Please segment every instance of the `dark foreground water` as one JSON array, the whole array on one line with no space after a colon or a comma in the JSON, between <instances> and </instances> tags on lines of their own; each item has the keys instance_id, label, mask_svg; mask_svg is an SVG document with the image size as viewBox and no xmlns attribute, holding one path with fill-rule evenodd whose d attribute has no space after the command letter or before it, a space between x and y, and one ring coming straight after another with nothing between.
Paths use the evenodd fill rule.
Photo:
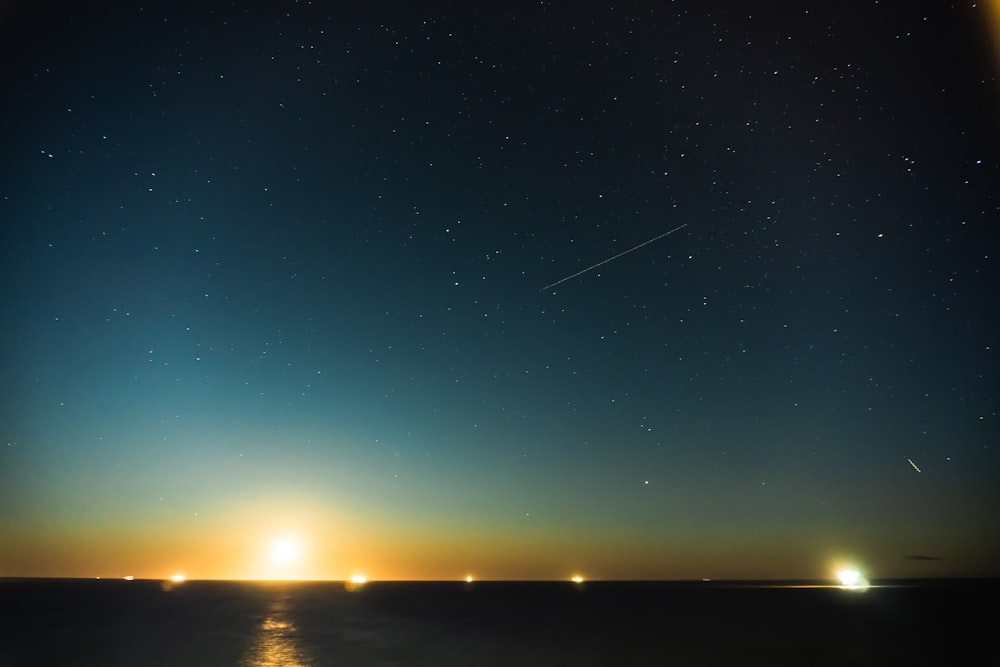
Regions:
<instances>
[{"instance_id":1,"label":"dark foreground water","mask_svg":"<svg viewBox=\"0 0 1000 667\"><path fill-rule=\"evenodd\" d=\"M0 665L196 666L201 665L277 666L472 665L480 666L589 665L871 665L1000 664L992 636L998 632L992 617L1000 587L996 581L946 581L873 588L863 593L824 588L764 587L709 583L489 583L370 583L353 592L340 583L273 583L189 582L172 587L152 581L64 580L0 580Z\"/></svg>"}]
</instances>

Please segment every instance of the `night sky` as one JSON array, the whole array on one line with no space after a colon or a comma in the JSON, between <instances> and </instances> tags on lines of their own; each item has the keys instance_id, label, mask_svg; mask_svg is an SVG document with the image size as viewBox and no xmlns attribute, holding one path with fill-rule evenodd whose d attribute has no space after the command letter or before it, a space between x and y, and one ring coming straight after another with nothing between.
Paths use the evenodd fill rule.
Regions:
<instances>
[{"instance_id":1,"label":"night sky","mask_svg":"<svg viewBox=\"0 0 1000 667\"><path fill-rule=\"evenodd\" d=\"M0 576L279 578L491 579L827 577L840 564L855 564L871 577L1000 575L1000 349L996 287L1000 282L1000 55L990 32L1000 13L984 2L292 2L208 2L185 3L4 3L0 25Z\"/></svg>"}]
</instances>

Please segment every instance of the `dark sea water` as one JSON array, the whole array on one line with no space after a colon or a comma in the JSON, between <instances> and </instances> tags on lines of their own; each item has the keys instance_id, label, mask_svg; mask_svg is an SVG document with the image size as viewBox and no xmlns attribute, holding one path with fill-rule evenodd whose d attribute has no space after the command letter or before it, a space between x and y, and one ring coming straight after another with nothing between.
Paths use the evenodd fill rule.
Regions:
<instances>
[{"instance_id":1,"label":"dark sea water","mask_svg":"<svg viewBox=\"0 0 1000 667\"><path fill-rule=\"evenodd\" d=\"M0 665L190 666L207 665L267 666L512 665L857 665L1000 664L993 637L998 631L993 615L1000 586L996 581L967 580L904 583L857 592L828 588L803 588L709 583L595 582L579 586L568 583L370 583L352 592L341 583L277 583L189 582L171 587L155 581L63 580L8 580L0 580Z\"/></svg>"}]
</instances>

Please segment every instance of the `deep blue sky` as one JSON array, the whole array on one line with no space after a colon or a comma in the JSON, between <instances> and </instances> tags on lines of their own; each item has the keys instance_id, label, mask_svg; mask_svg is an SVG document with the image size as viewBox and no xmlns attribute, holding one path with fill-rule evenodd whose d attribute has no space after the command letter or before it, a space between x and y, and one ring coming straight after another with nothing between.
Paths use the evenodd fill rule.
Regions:
<instances>
[{"instance_id":1,"label":"deep blue sky","mask_svg":"<svg viewBox=\"0 0 1000 667\"><path fill-rule=\"evenodd\" d=\"M676 2L574 3L235 3L198 2L68 9L17 4L0 14L1 434L0 575L158 576L176 568L192 576L427 577L561 578L576 570L606 578L826 576L837 563L855 562L876 576L996 575L999 561L997 268L1000 195L997 59L987 35L988 7L980 3L840 2L768 3ZM269 539L288 533L303 544L297 571L265 571L259 561ZM681 225L674 233L545 291L541 288Z\"/></svg>"}]
</instances>

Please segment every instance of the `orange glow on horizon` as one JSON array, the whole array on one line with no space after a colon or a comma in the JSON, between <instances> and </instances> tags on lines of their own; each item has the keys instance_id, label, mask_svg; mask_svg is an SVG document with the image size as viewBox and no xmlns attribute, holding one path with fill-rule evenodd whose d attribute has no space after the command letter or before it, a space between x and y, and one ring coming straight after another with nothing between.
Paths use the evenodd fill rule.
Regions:
<instances>
[{"instance_id":1,"label":"orange glow on horizon","mask_svg":"<svg viewBox=\"0 0 1000 667\"><path fill-rule=\"evenodd\" d=\"M873 561L867 552L824 555L819 548L759 545L751 541L741 546L739 559L731 559L712 545L671 543L669 566L663 564L664 547L649 551L619 550L585 534L559 534L544 542L537 534L500 533L502 537L425 524L404 529L373 511L346 518L318 502L263 499L253 504L235 504L197 522L106 526L85 534L66 533L56 525L49 531L16 531L3 554L3 576L43 576L120 579L127 575L139 580L169 580L172 573L186 573L188 580L289 581L346 582L354 575L363 575L367 581L558 581L585 584L590 575L602 580L711 579L824 579L837 587L836 570L849 567L880 572L879 577L907 576L907 569L891 570L886 563Z\"/></svg>"},{"instance_id":2,"label":"orange glow on horizon","mask_svg":"<svg viewBox=\"0 0 1000 667\"><path fill-rule=\"evenodd\" d=\"M285 537L277 539L271 548L271 559L274 564L280 566L284 566L293 564L299 560L301 552L301 544L295 537Z\"/></svg>"},{"instance_id":3,"label":"orange glow on horizon","mask_svg":"<svg viewBox=\"0 0 1000 667\"><path fill-rule=\"evenodd\" d=\"M986 21L992 46L994 50L994 63L997 69L996 74L1000 74L1000 0L985 0L985 5L988 16Z\"/></svg>"}]
</instances>

